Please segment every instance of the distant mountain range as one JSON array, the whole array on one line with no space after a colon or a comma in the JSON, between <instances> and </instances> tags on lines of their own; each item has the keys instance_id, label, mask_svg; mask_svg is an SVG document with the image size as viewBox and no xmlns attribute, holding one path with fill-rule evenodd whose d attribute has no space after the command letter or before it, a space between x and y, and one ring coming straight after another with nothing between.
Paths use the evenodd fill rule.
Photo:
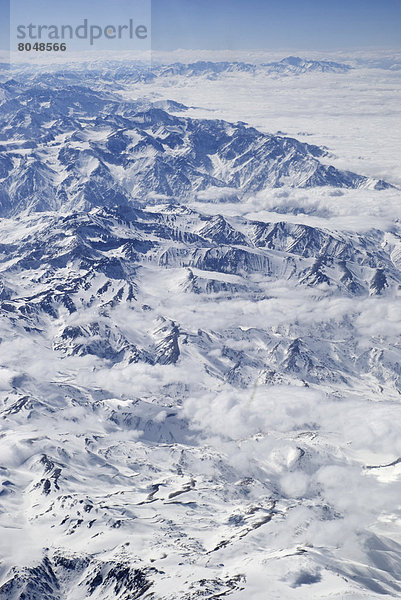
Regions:
<instances>
[{"instance_id":1,"label":"distant mountain range","mask_svg":"<svg viewBox=\"0 0 401 600\"><path fill-rule=\"evenodd\" d=\"M255 74L259 73L284 75L289 74L296 75L311 72L318 72L345 73L352 69L348 65L331 61L321 61L305 59L293 56L289 56L279 61L266 63L262 63L258 65L241 62L227 62L199 61L192 63L174 63L170 65L154 66L145 78L150 80L156 77L165 77L177 75L189 77L200 76L212 79L224 73L248 73Z\"/></svg>"}]
</instances>

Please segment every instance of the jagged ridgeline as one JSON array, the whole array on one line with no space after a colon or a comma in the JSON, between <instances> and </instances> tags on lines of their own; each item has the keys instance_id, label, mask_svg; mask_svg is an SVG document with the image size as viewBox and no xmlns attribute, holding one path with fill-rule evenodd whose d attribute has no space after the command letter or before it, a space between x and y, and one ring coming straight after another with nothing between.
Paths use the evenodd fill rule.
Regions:
<instances>
[{"instance_id":1,"label":"jagged ridgeline","mask_svg":"<svg viewBox=\"0 0 401 600\"><path fill-rule=\"evenodd\" d=\"M163 287L176 297L189 296L196 305L201 302L268 301L272 284L282 281L301 294L311 289L326 297L361 298L389 293L401 284L401 275L396 258L400 242L397 236L375 231L361 235L354 233L336 233L320 228L284 222L270 223L203 215L177 204L153 207L149 210L129 207L92 209L89 213L78 213L67 216L28 216L17 243L3 243L2 313L18 327L43 329L48 318L58 323L51 342L57 355L92 355L114 363L176 364L181 355L190 356L195 353L208 371L220 379L243 385L250 383L261 371L293 373L304 381L343 380L358 372L352 328L346 320L341 326L348 335L334 344L330 337L320 340L320 334L298 326L295 344L288 329L279 336L261 324L253 331L231 326L230 334L239 342L262 336L263 346L248 347L246 352L230 350L223 335L208 341L206 333L180 324L158 312L159 292ZM132 307L135 328L146 326L140 336L127 332L113 321L113 309L121 305ZM225 357L221 362L207 359L209 343L220 348ZM390 361L387 367L396 386L400 386L398 370ZM27 282L26 290L11 289L18 277ZM144 315L144 322L137 321L138 311ZM155 289L155 295L148 297L149 289ZM154 325L146 330L153 318ZM298 340L301 330L304 340Z\"/></svg>"},{"instance_id":2,"label":"jagged ridgeline","mask_svg":"<svg viewBox=\"0 0 401 600\"><path fill-rule=\"evenodd\" d=\"M49 85L36 81L31 84L9 81L2 85L3 98L0 119L0 177L1 183L0 216L16 215L26 209L39 211L58 210L87 210L95 206L126 205L137 199L148 200L156 194L183 201L211 188L216 196L241 199L252 193L268 188L286 185L294 187L331 186L341 188L387 188L390 184L336 168L319 161L327 155L326 150L283 136L267 135L242 123L231 124L220 120L191 119L182 115L184 107L175 103L164 103L164 107L181 111L177 115L145 102L124 102L117 96L78 85L53 87L58 80L53 76Z\"/></svg>"}]
</instances>

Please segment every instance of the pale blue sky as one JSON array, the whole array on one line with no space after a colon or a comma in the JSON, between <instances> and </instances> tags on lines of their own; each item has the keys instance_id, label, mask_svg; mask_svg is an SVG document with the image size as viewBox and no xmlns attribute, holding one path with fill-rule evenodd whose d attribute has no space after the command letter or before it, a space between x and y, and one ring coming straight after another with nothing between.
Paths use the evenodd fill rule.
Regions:
<instances>
[{"instance_id":1,"label":"pale blue sky","mask_svg":"<svg viewBox=\"0 0 401 600\"><path fill-rule=\"evenodd\" d=\"M272 50L285 48L325 50L362 47L399 47L401 43L401 0L152 0L152 48L156 50L191 49L265 49ZM27 12L27 7L34 8L35 21L45 23L67 16L73 24L86 18L99 23L110 20L123 23L137 12L135 0L39 0L11 0L15 19L24 22ZM10 0L0 0L0 31L2 47L6 46L8 23L7 6ZM118 49L117 42L110 49Z\"/></svg>"},{"instance_id":2,"label":"pale blue sky","mask_svg":"<svg viewBox=\"0 0 401 600\"><path fill-rule=\"evenodd\" d=\"M152 47L157 50L171 50L176 48L197 49L278 49L284 48L328 49L376 46L401 46L401 0L152 0Z\"/></svg>"}]
</instances>

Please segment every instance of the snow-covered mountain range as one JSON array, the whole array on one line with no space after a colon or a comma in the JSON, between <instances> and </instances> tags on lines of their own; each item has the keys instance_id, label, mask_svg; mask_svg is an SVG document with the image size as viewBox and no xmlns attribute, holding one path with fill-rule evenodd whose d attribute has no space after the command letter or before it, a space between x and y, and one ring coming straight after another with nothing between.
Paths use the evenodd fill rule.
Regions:
<instances>
[{"instance_id":1,"label":"snow-covered mountain range","mask_svg":"<svg viewBox=\"0 0 401 600\"><path fill-rule=\"evenodd\" d=\"M210 61L199 61L191 63L176 63L165 65L159 65L152 68L144 77L147 82L157 77L168 77L175 76L215 78L224 74L232 74L244 72L252 74L283 75L296 75L313 72L326 73L346 73L352 68L348 65L332 61L320 60L309 60L294 56L289 56L275 62L263 62L257 65L249 63L224 61L220 62Z\"/></svg>"},{"instance_id":2,"label":"snow-covered mountain range","mask_svg":"<svg viewBox=\"0 0 401 600\"><path fill-rule=\"evenodd\" d=\"M296 56L288 56L279 60L273 61L259 60L258 64L243 61L221 60L202 60L177 62L158 60L128 60L122 61L120 57L116 60L100 60L89 62L66 63L63 70L63 76L75 74L90 79L98 79L100 75L105 74L113 79L113 86L115 90L121 80L136 80L151 83L158 79L170 79L176 77L214 79L227 75L246 73L253 75L284 76L291 76L312 73L334 73L345 74L355 67L349 64L330 60L315 60L307 59ZM61 66L45 61L44 68L47 74L59 74ZM27 64L20 60L15 62L22 71ZM32 64L26 72L32 74ZM86 69L90 67L90 72Z\"/></svg>"},{"instance_id":3,"label":"snow-covered mountain range","mask_svg":"<svg viewBox=\"0 0 401 600\"><path fill-rule=\"evenodd\" d=\"M101 93L78 85L56 90L44 85L14 87L9 83L3 85L5 100L2 105L0 144L0 158L2 191L0 208L2 216L15 215L26 209L44 210L65 210L130 203L134 199L146 198L153 194L185 200L208 188L241 198L246 194L268 188L288 185L297 187L328 186L343 188L387 188L389 184L335 168L318 160L328 154L322 149L284 136L266 135L242 123L231 124L223 121L190 119L180 115L185 107L171 102L162 108L142 102L125 102L109 93ZM179 109L179 116L162 109Z\"/></svg>"},{"instance_id":4,"label":"snow-covered mountain range","mask_svg":"<svg viewBox=\"0 0 401 600\"><path fill-rule=\"evenodd\" d=\"M112 69L105 64L100 85L92 86L77 74L18 74L1 83L0 126L0 529L0 600L16 600L241 599L282 598L374 598L400 595L399 487L400 451L397 424L400 415L401 361L399 296L401 283L401 230L398 215L384 225L338 228L329 220L273 211L259 220L239 210L256 195L277 189L370 194L379 204L400 191L389 182L332 167L329 150L282 135L266 134L244 123L190 117L184 104L144 97L129 101L115 91ZM259 67L278 71L348 71L339 64L291 58ZM183 76L236 71L231 64L198 64L167 68ZM153 72L164 78L167 66Z\"/></svg>"}]
</instances>

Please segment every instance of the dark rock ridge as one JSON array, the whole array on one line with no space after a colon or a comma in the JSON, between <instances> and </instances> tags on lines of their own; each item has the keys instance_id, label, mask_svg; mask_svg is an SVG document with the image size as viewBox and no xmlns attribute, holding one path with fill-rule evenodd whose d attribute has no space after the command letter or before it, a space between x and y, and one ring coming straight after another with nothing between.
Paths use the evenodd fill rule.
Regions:
<instances>
[{"instance_id":1,"label":"dark rock ridge","mask_svg":"<svg viewBox=\"0 0 401 600\"><path fill-rule=\"evenodd\" d=\"M9 92L1 103L0 132L0 216L16 215L24 211L87 210L94 206L111 206L131 203L134 199L148 199L160 196L178 198L182 201L210 189L223 196L230 189L232 195L242 196L268 188L287 185L295 187L332 186L338 188L387 188L389 184L323 164L319 159L325 156L325 150L288 137L265 134L242 123L231 124L220 120L198 120L176 115L148 103L122 101L117 95L76 85L56 90L43 84L36 87L23 86L13 93ZM175 108L164 104L167 109Z\"/></svg>"}]
</instances>

